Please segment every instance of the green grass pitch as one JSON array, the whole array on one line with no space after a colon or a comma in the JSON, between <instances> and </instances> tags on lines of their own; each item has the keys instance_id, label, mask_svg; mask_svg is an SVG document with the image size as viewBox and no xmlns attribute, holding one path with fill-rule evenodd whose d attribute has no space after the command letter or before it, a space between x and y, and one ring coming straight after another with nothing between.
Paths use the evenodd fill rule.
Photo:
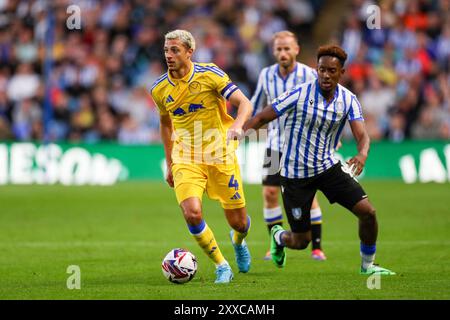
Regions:
<instances>
[{"instance_id":1,"label":"green grass pitch","mask_svg":"<svg viewBox=\"0 0 450 320\"><path fill-rule=\"evenodd\" d=\"M0 299L224 299L450 299L450 189L448 184L420 184L408 185L392 181L364 181L363 185L377 210L380 230L378 239L377 262L397 272L396 276L381 278L381 288L370 290L366 286L367 277L359 275L360 256L356 217L337 205L331 206L320 193L323 216L323 247L328 257L323 263L310 259L310 248L303 251L288 250L287 267L279 270L271 262L261 260L269 245L268 234L262 218L261 186L246 186L246 197L253 224L248 240L253 259L250 274L238 274L233 252L228 236L229 228L219 204L204 197L204 217L214 232L222 251L235 272L235 278L230 285L214 285L214 267L191 238L176 202L174 192L162 183L129 182L110 187L0 186ZM197 256L199 264L197 275L190 283L182 285L171 284L163 277L160 265L162 259L169 250L176 247L188 248ZM68 265L79 265L81 272L81 290L69 290L66 286Z\"/></svg>"}]
</instances>

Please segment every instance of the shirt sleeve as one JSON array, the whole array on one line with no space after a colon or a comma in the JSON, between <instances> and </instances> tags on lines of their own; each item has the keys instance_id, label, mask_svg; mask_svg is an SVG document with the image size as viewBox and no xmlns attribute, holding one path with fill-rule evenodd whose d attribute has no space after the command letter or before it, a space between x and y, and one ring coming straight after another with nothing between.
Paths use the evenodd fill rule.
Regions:
<instances>
[{"instance_id":1,"label":"shirt sleeve","mask_svg":"<svg viewBox=\"0 0 450 320\"><path fill-rule=\"evenodd\" d=\"M312 68L308 68L308 71L306 73L306 77L305 82L309 82L317 79L318 75L317 77L317 72L316 70Z\"/></svg>"},{"instance_id":2,"label":"shirt sleeve","mask_svg":"<svg viewBox=\"0 0 450 320\"><path fill-rule=\"evenodd\" d=\"M216 90L223 97L228 100L234 91L238 90L238 87L234 84L226 73L214 64L211 64L206 66L202 66L202 68L208 70L208 75L213 82Z\"/></svg>"},{"instance_id":3,"label":"shirt sleeve","mask_svg":"<svg viewBox=\"0 0 450 320\"><path fill-rule=\"evenodd\" d=\"M302 88L301 86L297 86L282 94L278 97L273 100L271 105L273 109L274 109L278 116L280 116L297 105L298 101L299 100Z\"/></svg>"},{"instance_id":4,"label":"shirt sleeve","mask_svg":"<svg viewBox=\"0 0 450 320\"><path fill-rule=\"evenodd\" d=\"M267 69L263 69L259 76L257 85L256 90L253 96L252 95L251 102L253 107L253 111L252 116L253 116L260 111L266 106L267 102L267 97L263 85L266 72L267 74Z\"/></svg>"},{"instance_id":5,"label":"shirt sleeve","mask_svg":"<svg viewBox=\"0 0 450 320\"><path fill-rule=\"evenodd\" d=\"M352 95L349 109L349 113L348 120L351 121L357 120L364 121L361 104L360 103L355 95Z\"/></svg>"},{"instance_id":6,"label":"shirt sleeve","mask_svg":"<svg viewBox=\"0 0 450 320\"><path fill-rule=\"evenodd\" d=\"M160 115L166 115L169 113L163 104L162 105L161 98L160 100L158 94L155 90L151 90L150 92L150 96L151 96L153 101L157 107L158 111L159 111Z\"/></svg>"}]
</instances>

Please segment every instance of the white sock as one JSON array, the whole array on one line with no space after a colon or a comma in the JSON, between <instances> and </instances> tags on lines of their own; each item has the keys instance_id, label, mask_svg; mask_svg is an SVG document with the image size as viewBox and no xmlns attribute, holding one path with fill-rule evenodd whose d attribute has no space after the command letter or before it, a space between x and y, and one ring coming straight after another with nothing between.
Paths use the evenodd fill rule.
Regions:
<instances>
[{"instance_id":1,"label":"white sock","mask_svg":"<svg viewBox=\"0 0 450 320\"><path fill-rule=\"evenodd\" d=\"M284 230L279 230L281 231L277 231L274 236L275 240L276 243L280 246L284 246L284 241L283 243L281 236L282 238L282 234L286 231Z\"/></svg>"},{"instance_id":2,"label":"white sock","mask_svg":"<svg viewBox=\"0 0 450 320\"><path fill-rule=\"evenodd\" d=\"M369 255L363 254L361 251L362 263L362 267L363 269L367 269L372 266L375 258L375 254Z\"/></svg>"},{"instance_id":3,"label":"white sock","mask_svg":"<svg viewBox=\"0 0 450 320\"><path fill-rule=\"evenodd\" d=\"M317 224L322 223L322 214L321 209L319 206L318 208L312 209L310 211L310 215L311 223L313 223Z\"/></svg>"},{"instance_id":4,"label":"white sock","mask_svg":"<svg viewBox=\"0 0 450 320\"><path fill-rule=\"evenodd\" d=\"M283 217L282 214L282 210L280 206L273 208L263 208L263 213L266 224L272 224L275 222L277 222L282 221Z\"/></svg>"}]
</instances>

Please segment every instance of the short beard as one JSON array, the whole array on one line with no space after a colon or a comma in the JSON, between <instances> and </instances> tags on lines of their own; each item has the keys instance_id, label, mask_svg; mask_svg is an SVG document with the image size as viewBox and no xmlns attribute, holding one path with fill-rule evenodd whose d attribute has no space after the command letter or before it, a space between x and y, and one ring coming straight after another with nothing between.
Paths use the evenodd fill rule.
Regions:
<instances>
[{"instance_id":1,"label":"short beard","mask_svg":"<svg viewBox=\"0 0 450 320\"><path fill-rule=\"evenodd\" d=\"M290 61L286 62L287 64L286 66L284 62L281 62L279 63L281 67L287 70L288 69L293 65L293 61Z\"/></svg>"}]
</instances>

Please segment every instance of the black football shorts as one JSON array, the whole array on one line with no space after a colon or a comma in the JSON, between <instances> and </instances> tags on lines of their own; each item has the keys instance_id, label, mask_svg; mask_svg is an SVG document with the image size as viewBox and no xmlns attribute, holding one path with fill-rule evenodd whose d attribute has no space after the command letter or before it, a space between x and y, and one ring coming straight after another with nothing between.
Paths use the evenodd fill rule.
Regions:
<instances>
[{"instance_id":1,"label":"black football shorts","mask_svg":"<svg viewBox=\"0 0 450 320\"><path fill-rule=\"evenodd\" d=\"M285 211L292 231L298 233L308 232L311 228L310 221L310 210L315 193L318 189L327 197L330 203L336 202L351 211L358 202L367 197L365 192L357 180L348 173L344 171L340 162L329 169L313 177L300 179L292 179L281 176L281 189Z\"/></svg>"}]
</instances>

